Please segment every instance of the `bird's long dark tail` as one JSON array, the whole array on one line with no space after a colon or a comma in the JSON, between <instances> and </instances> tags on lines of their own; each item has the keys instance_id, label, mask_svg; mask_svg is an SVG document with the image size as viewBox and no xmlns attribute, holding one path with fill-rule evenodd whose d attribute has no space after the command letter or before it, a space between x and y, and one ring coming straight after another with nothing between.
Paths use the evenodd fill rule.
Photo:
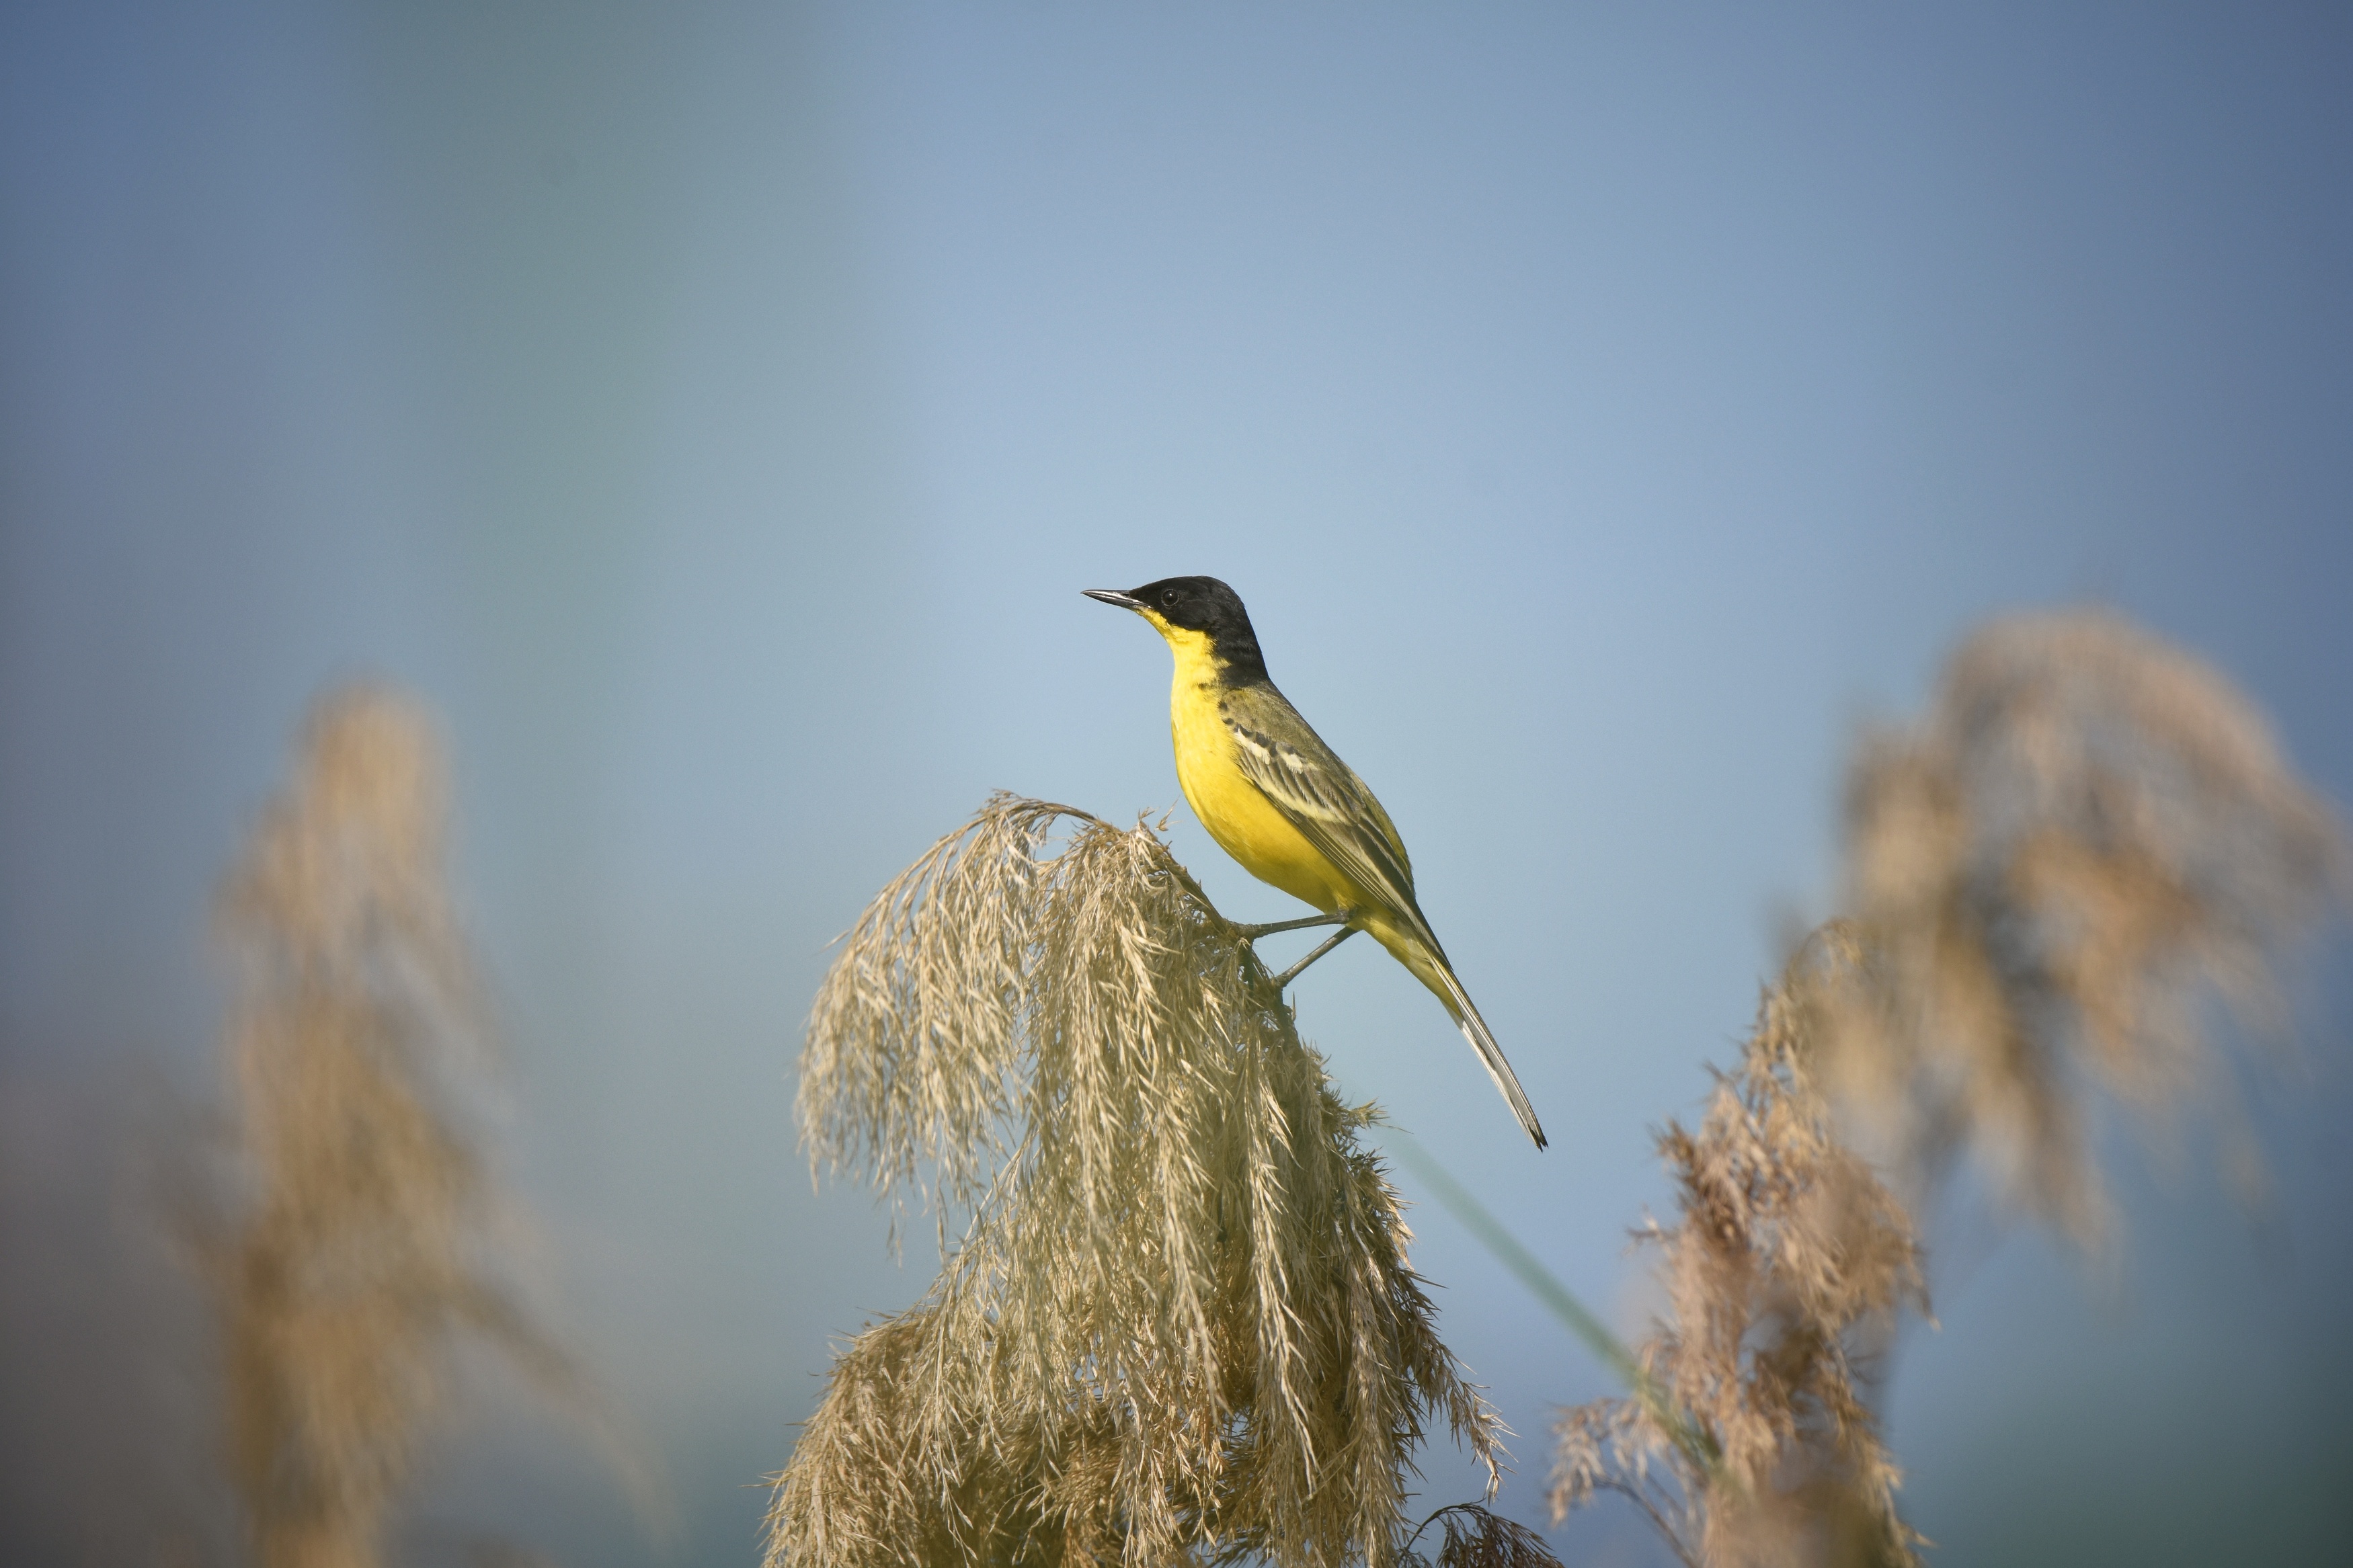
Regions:
<instances>
[{"instance_id":1,"label":"bird's long dark tail","mask_svg":"<svg viewBox=\"0 0 2353 1568\"><path fill-rule=\"evenodd\" d=\"M1429 963L1429 970L1442 984L1436 987L1452 1017L1475 1051L1518 1120L1540 1151L1548 1144L1535 1110L1496 1039L1449 965L1442 959Z\"/></svg>"}]
</instances>

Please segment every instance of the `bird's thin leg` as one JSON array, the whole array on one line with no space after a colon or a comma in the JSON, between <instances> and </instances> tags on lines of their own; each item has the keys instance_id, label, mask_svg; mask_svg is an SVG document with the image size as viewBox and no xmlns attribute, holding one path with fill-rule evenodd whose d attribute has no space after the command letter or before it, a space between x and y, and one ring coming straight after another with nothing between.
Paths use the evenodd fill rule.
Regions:
<instances>
[{"instance_id":1,"label":"bird's thin leg","mask_svg":"<svg viewBox=\"0 0 2353 1568\"><path fill-rule=\"evenodd\" d=\"M1358 927L1347 926L1335 932L1271 982L1278 995L1299 975L1312 964L1355 933Z\"/></svg>"},{"instance_id":2,"label":"bird's thin leg","mask_svg":"<svg viewBox=\"0 0 2353 1568\"><path fill-rule=\"evenodd\" d=\"M1232 928L1245 942L1254 942L1262 936L1305 928L1343 923L1349 917L1343 912L1305 917L1283 921L1260 924L1237 924Z\"/></svg>"}]
</instances>

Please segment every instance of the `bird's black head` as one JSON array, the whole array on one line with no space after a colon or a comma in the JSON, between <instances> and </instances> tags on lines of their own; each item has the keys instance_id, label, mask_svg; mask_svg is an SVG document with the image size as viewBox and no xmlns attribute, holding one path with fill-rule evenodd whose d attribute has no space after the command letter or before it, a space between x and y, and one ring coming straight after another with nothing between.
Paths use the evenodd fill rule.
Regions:
<instances>
[{"instance_id":1,"label":"bird's black head","mask_svg":"<svg viewBox=\"0 0 2353 1568\"><path fill-rule=\"evenodd\" d=\"M1224 582L1206 575L1166 578L1129 591L1085 590L1088 596L1135 611L1155 625L1174 645L1185 633L1206 637L1229 683L1266 679L1264 661L1246 610L1239 595Z\"/></svg>"}]
</instances>

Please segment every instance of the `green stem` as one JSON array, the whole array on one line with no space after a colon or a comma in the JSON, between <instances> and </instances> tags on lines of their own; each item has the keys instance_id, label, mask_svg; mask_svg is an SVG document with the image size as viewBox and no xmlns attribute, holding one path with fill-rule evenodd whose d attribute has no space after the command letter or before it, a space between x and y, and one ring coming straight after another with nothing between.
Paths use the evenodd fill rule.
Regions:
<instances>
[{"instance_id":1,"label":"green stem","mask_svg":"<svg viewBox=\"0 0 2353 1568\"><path fill-rule=\"evenodd\" d=\"M1524 1285L1624 1382L1680 1449L1712 1478L1717 1475L1720 1456L1713 1438L1674 1403L1600 1318L1583 1304L1460 1183L1396 1123L1383 1120L1387 1143L1454 1215Z\"/></svg>"}]
</instances>

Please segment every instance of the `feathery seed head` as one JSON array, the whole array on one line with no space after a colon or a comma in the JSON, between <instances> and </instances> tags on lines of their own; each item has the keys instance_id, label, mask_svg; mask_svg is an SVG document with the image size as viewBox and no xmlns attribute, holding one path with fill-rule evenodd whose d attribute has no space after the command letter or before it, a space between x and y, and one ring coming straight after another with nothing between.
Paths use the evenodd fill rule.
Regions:
<instances>
[{"instance_id":1,"label":"feathery seed head","mask_svg":"<svg viewBox=\"0 0 2353 1568\"><path fill-rule=\"evenodd\" d=\"M361 688L324 698L310 717L291 785L268 810L224 891L219 918L238 981L226 1041L235 1079L240 1189L233 1214L197 1239L218 1302L224 1340L232 1479L245 1506L263 1568L370 1568L388 1509L413 1469L429 1422L449 1401L454 1332L478 1332L556 1394L578 1396L573 1366L494 1279L488 1258L493 1190L467 1119L487 1040L478 981L447 897L440 853L446 795L438 748L423 711L397 695Z\"/></svg>"},{"instance_id":2,"label":"feathery seed head","mask_svg":"<svg viewBox=\"0 0 2353 1568\"><path fill-rule=\"evenodd\" d=\"M1847 809L1848 907L1869 963L1825 1039L1822 1070L1842 1104L1860 1114L1878 1152L1920 1194L1963 1152L1987 1166L2003 1197L2089 1245L2107 1232L2106 1204L2086 1148L2083 1091L2087 1079L2150 1114L2208 1097L2236 1131L2235 1103L2202 1024L2205 995L2217 993L2250 1024L2275 1031L2283 1015L2279 966L2344 884L2346 849L2331 813L2295 778L2255 707L2211 668L2108 614L2079 612L1999 620L1973 636L1950 660L1930 712L1917 727L1869 735L1851 768ZM2242 1135L2232 1152L2246 1177L2261 1169Z\"/></svg>"},{"instance_id":3,"label":"feathery seed head","mask_svg":"<svg viewBox=\"0 0 2353 1568\"><path fill-rule=\"evenodd\" d=\"M1899 1474L1880 1441L1875 1420L1857 1389L1855 1362L1905 1305L1926 1311L1918 1246L1908 1214L1866 1164L1840 1142L1809 1068L1816 1039L1839 993L1853 984L1857 953L1847 931L1832 926L1814 933L1766 998L1736 1071L1721 1075L1696 1131L1671 1122L1658 1142L1677 1190L1677 1223L1648 1225L1637 1237L1658 1250L1668 1307L1634 1354L1659 1397L1602 1400L1566 1412L1558 1425L1550 1500L1556 1521L1604 1489L1622 1493L1641 1508L1693 1566L1913 1563L1917 1539L1894 1510Z\"/></svg>"},{"instance_id":4,"label":"feathery seed head","mask_svg":"<svg viewBox=\"0 0 2353 1568\"><path fill-rule=\"evenodd\" d=\"M925 1300L861 1333L837 1361L827 1393L777 1483L770 1515L769 1568L904 1564L938 1561L1163 1563L1182 1555L1293 1564L1389 1563L1399 1551L1404 1484L1427 1420L1440 1419L1493 1471L1499 1425L1436 1336L1432 1307L1408 1263L1398 1198L1359 1136L1369 1112L1343 1106L1244 944L1149 830L1118 830L1071 809L1001 795L882 891L851 931L812 1010L797 1105L813 1157L897 1189L928 1176L934 1197L966 1217ZM1057 854L1044 849L1058 817L1076 824Z\"/></svg>"}]
</instances>

